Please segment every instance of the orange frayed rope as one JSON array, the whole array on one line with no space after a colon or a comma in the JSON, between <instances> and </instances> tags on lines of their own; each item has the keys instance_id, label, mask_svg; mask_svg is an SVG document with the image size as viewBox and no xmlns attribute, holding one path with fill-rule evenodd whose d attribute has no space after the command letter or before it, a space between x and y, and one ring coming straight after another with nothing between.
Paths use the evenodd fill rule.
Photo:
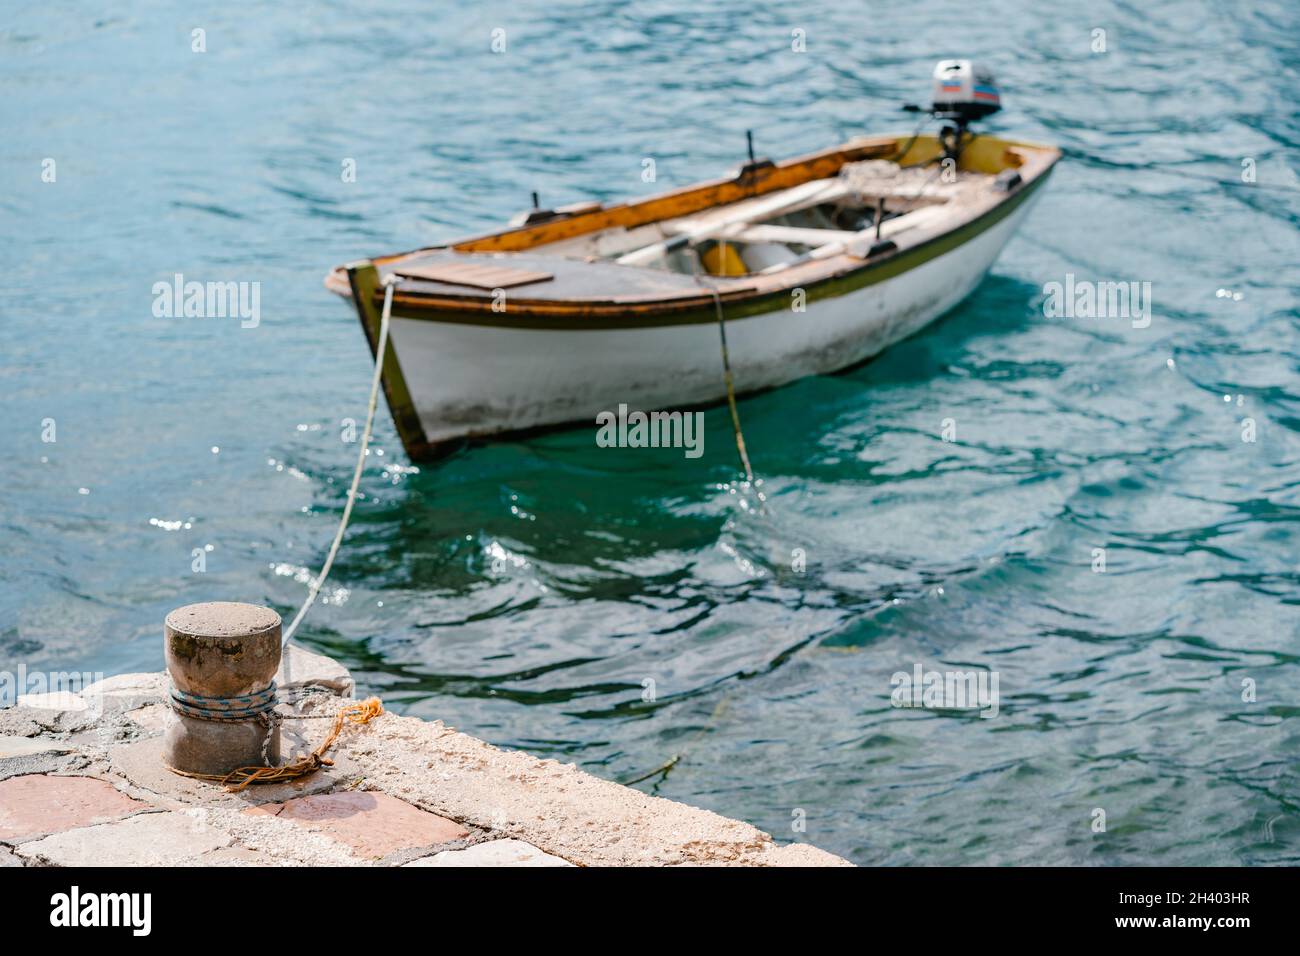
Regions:
<instances>
[{"instance_id":1,"label":"orange frayed rope","mask_svg":"<svg viewBox=\"0 0 1300 956\"><path fill-rule=\"evenodd\" d=\"M212 775L173 770L182 775L200 779L217 781L226 784L228 792L240 792L250 785L280 783L305 777L317 771L324 766L333 766L333 761L324 755L337 741L346 723L364 725L385 711L379 698L373 697L366 700L348 705L340 709L335 716L333 726L325 739L314 751L280 767L252 766L238 768L225 775Z\"/></svg>"}]
</instances>

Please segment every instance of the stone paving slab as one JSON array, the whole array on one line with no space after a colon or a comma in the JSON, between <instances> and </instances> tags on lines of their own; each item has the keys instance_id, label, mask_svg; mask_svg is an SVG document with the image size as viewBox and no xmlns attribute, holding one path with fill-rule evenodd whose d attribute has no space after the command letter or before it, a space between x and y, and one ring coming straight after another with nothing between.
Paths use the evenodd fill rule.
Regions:
<instances>
[{"instance_id":1,"label":"stone paving slab","mask_svg":"<svg viewBox=\"0 0 1300 956\"><path fill-rule=\"evenodd\" d=\"M146 704L126 712L127 719L150 734L160 734L165 730L169 717L172 712L170 707L163 703L156 702Z\"/></svg>"},{"instance_id":2,"label":"stone paving slab","mask_svg":"<svg viewBox=\"0 0 1300 956\"><path fill-rule=\"evenodd\" d=\"M284 865L268 853L238 845L226 846L202 854L194 863L199 866L230 867L263 867Z\"/></svg>"},{"instance_id":3,"label":"stone paving slab","mask_svg":"<svg viewBox=\"0 0 1300 956\"><path fill-rule=\"evenodd\" d=\"M33 774L0 781L0 840L12 843L88 825L121 818L148 808L148 804L132 799L105 781L85 776L58 776L43 774Z\"/></svg>"},{"instance_id":4,"label":"stone paving slab","mask_svg":"<svg viewBox=\"0 0 1300 956\"><path fill-rule=\"evenodd\" d=\"M353 853L351 849L328 834L307 828L293 820L266 813L254 814L227 808L190 808L185 812L199 815L213 826L230 833L236 842L221 852L214 851L199 858L198 865L207 865L210 857L215 856L215 865L261 865L261 861L280 867L317 866L369 866L372 862Z\"/></svg>"},{"instance_id":5,"label":"stone paving slab","mask_svg":"<svg viewBox=\"0 0 1300 956\"><path fill-rule=\"evenodd\" d=\"M79 694L69 691L57 691L40 694L26 694L17 696L17 707L30 709L75 712L89 710L89 704L86 699Z\"/></svg>"},{"instance_id":6,"label":"stone paving slab","mask_svg":"<svg viewBox=\"0 0 1300 956\"><path fill-rule=\"evenodd\" d=\"M108 713L137 708L145 704L160 701L167 696L168 679L164 673L150 674L129 674L113 676L90 685L82 690L81 695Z\"/></svg>"},{"instance_id":7,"label":"stone paving slab","mask_svg":"<svg viewBox=\"0 0 1300 956\"><path fill-rule=\"evenodd\" d=\"M453 821L418 808L382 792L353 791L300 797L281 804L264 805L244 811L248 816L271 815L327 835L350 848L359 856L369 859L379 859L400 851L441 845L469 837L469 831Z\"/></svg>"},{"instance_id":8,"label":"stone paving slab","mask_svg":"<svg viewBox=\"0 0 1300 956\"><path fill-rule=\"evenodd\" d=\"M89 770L91 762L85 755L75 752L47 751L42 753L4 758L0 758L0 781L21 777L43 774L66 776L95 776Z\"/></svg>"},{"instance_id":9,"label":"stone paving slab","mask_svg":"<svg viewBox=\"0 0 1300 956\"><path fill-rule=\"evenodd\" d=\"M582 866L657 866L670 865L849 866L847 861L806 844L776 845L769 835L748 824L603 780L568 765L516 751L504 751L435 722L387 714L370 722L364 746L352 754L368 783L420 806L502 836L512 836Z\"/></svg>"},{"instance_id":10,"label":"stone paving slab","mask_svg":"<svg viewBox=\"0 0 1300 956\"><path fill-rule=\"evenodd\" d=\"M140 814L117 822L65 831L40 840L19 844L16 852L21 857L58 866L165 866L194 862L205 853L231 844L234 840L230 834L211 825L198 816L176 811L165 811Z\"/></svg>"},{"instance_id":11,"label":"stone paving slab","mask_svg":"<svg viewBox=\"0 0 1300 956\"><path fill-rule=\"evenodd\" d=\"M0 759L19 757L24 757L47 753L68 753L73 748L59 741L48 738L34 737L0 736Z\"/></svg>"},{"instance_id":12,"label":"stone paving slab","mask_svg":"<svg viewBox=\"0 0 1300 956\"><path fill-rule=\"evenodd\" d=\"M529 844L515 839L501 839L474 845L465 849L445 851L404 864L405 867L573 867L571 863L558 857L548 854Z\"/></svg>"},{"instance_id":13,"label":"stone paving slab","mask_svg":"<svg viewBox=\"0 0 1300 956\"><path fill-rule=\"evenodd\" d=\"M280 802L307 794L326 792L347 782L350 765L346 758L339 758L333 767L327 767L308 777L289 783L251 786L237 793L231 793L220 783L187 777L172 772L162 762L163 740L158 735L117 747L110 748L108 754L112 769L137 788L183 804L243 809L251 805Z\"/></svg>"},{"instance_id":14,"label":"stone paving slab","mask_svg":"<svg viewBox=\"0 0 1300 956\"><path fill-rule=\"evenodd\" d=\"M40 734L44 729L41 724L36 721L32 712L26 709L20 709L15 706L0 709L0 735L26 737L31 737Z\"/></svg>"},{"instance_id":15,"label":"stone paving slab","mask_svg":"<svg viewBox=\"0 0 1300 956\"><path fill-rule=\"evenodd\" d=\"M332 659L310 651L292 642L284 647L280 668L274 678L280 688L280 698L291 701L298 691L317 689L338 697L349 699L353 697L355 690L355 683L348 669Z\"/></svg>"},{"instance_id":16,"label":"stone paving slab","mask_svg":"<svg viewBox=\"0 0 1300 956\"><path fill-rule=\"evenodd\" d=\"M92 705L80 695L66 690L54 693L21 695L17 698L17 705L0 713L11 713L15 716L9 720L19 722L26 718L35 729L33 734L0 724L0 732L22 736L32 736L36 733L59 734L81 730L95 725L103 715L102 707Z\"/></svg>"}]
</instances>

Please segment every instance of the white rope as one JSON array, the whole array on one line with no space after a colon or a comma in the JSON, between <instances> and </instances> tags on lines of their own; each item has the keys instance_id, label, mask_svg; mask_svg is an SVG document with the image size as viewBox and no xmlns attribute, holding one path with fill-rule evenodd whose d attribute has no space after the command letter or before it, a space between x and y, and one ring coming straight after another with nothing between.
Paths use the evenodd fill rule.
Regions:
<instances>
[{"instance_id":1,"label":"white rope","mask_svg":"<svg viewBox=\"0 0 1300 956\"><path fill-rule=\"evenodd\" d=\"M366 420L356 467L341 520L332 544L320 574L312 581L307 598L286 630L283 635L282 646L286 645L313 604L332 567L351 516L367 455L377 403L378 395L387 343L395 276L389 276L385 281L385 294L375 355L375 366L370 393Z\"/></svg>"}]
</instances>

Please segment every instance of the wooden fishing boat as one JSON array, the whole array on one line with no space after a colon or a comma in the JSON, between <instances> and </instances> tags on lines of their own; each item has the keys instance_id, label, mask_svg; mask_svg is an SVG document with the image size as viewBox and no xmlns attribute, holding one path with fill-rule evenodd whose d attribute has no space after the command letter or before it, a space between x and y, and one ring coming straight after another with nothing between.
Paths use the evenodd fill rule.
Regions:
<instances>
[{"instance_id":1,"label":"wooden fishing boat","mask_svg":"<svg viewBox=\"0 0 1300 956\"><path fill-rule=\"evenodd\" d=\"M736 392L753 392L860 363L949 310L974 289L1018 226L1061 154L1054 148L969 133L963 125L937 134L859 138L834 148L775 163L752 159L731 176L630 202L533 211L501 231L336 268L326 279L328 289L353 300L374 350L385 277L395 275L389 345L383 368L384 390L401 439L411 459L427 459L457 440L583 421L622 405L646 411L713 403L726 398L719 348L719 323L723 319Z\"/></svg>"}]
</instances>

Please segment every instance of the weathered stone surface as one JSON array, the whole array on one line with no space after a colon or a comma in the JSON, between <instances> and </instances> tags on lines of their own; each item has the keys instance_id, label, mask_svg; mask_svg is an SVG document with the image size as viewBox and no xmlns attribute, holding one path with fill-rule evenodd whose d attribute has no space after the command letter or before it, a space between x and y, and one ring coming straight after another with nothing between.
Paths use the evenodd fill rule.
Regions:
<instances>
[{"instance_id":1,"label":"weathered stone surface","mask_svg":"<svg viewBox=\"0 0 1300 956\"><path fill-rule=\"evenodd\" d=\"M218 782L204 781L174 773L164 765L162 741L158 736L110 748L108 755L112 769L136 787L184 804L243 809L257 804L285 801L302 795L326 791L338 785L350 770L355 776L356 770L345 755L335 755L335 766L325 768L312 775L290 783L252 786L238 793L230 793Z\"/></svg>"},{"instance_id":2,"label":"weathered stone surface","mask_svg":"<svg viewBox=\"0 0 1300 956\"><path fill-rule=\"evenodd\" d=\"M26 694L17 696L17 704L18 708L63 712L81 712L89 709L89 703L79 694L68 691L57 691L43 694Z\"/></svg>"},{"instance_id":3,"label":"weathered stone surface","mask_svg":"<svg viewBox=\"0 0 1300 956\"><path fill-rule=\"evenodd\" d=\"M21 844L16 850L20 857L59 866L168 866L194 862L207 852L229 845L232 841L230 834L193 815L174 811L141 814L111 823L65 831L40 840Z\"/></svg>"},{"instance_id":4,"label":"weathered stone surface","mask_svg":"<svg viewBox=\"0 0 1300 956\"><path fill-rule=\"evenodd\" d=\"M50 693L18 695L15 707L7 709L6 713L27 716L39 731L59 733L71 732L93 726L102 716L102 710L97 706L92 706L96 701L88 700L77 693L69 691L59 691ZM0 730L9 733L16 732L8 726L2 726ZM27 735L19 730L18 735Z\"/></svg>"},{"instance_id":5,"label":"weathered stone surface","mask_svg":"<svg viewBox=\"0 0 1300 956\"><path fill-rule=\"evenodd\" d=\"M82 754L57 750L50 750L39 753L0 758L0 781L15 778L41 774L60 775L81 775L92 759Z\"/></svg>"},{"instance_id":6,"label":"weathered stone surface","mask_svg":"<svg viewBox=\"0 0 1300 956\"><path fill-rule=\"evenodd\" d=\"M59 741L48 738L30 737L0 736L0 759L47 753L65 753L72 749Z\"/></svg>"},{"instance_id":7,"label":"weathered stone surface","mask_svg":"<svg viewBox=\"0 0 1300 956\"><path fill-rule=\"evenodd\" d=\"M12 853L6 849L0 847L0 868L7 867L19 867L23 866L22 861Z\"/></svg>"},{"instance_id":8,"label":"weathered stone surface","mask_svg":"<svg viewBox=\"0 0 1300 956\"><path fill-rule=\"evenodd\" d=\"M233 721L217 721L197 719L183 714L175 713L164 722L162 760L168 766L185 772L210 775L225 774L243 767L277 766L280 762L281 750L279 725L256 719Z\"/></svg>"},{"instance_id":9,"label":"weathered stone surface","mask_svg":"<svg viewBox=\"0 0 1300 956\"><path fill-rule=\"evenodd\" d=\"M146 804L128 797L103 780L81 776L60 776L33 774L0 781L0 839L11 843L116 819L147 808Z\"/></svg>"},{"instance_id":10,"label":"weathered stone surface","mask_svg":"<svg viewBox=\"0 0 1300 956\"><path fill-rule=\"evenodd\" d=\"M34 719L33 712L27 709L20 709L15 706L0 708L0 734L12 736L34 736L42 731L42 725Z\"/></svg>"},{"instance_id":11,"label":"weathered stone surface","mask_svg":"<svg viewBox=\"0 0 1300 956\"><path fill-rule=\"evenodd\" d=\"M263 859L276 866L366 866L372 863L352 853L351 849L325 833L305 828L296 821L268 814L253 814L224 808L208 809L190 808L189 813L203 813L212 824L232 834L235 841L227 852L218 853L218 865L241 865ZM199 862L206 865L205 859Z\"/></svg>"},{"instance_id":12,"label":"weathered stone surface","mask_svg":"<svg viewBox=\"0 0 1300 956\"><path fill-rule=\"evenodd\" d=\"M546 853L522 841L513 839L503 839L474 845L465 849L445 851L404 864L409 867L565 867L574 865L567 861Z\"/></svg>"},{"instance_id":13,"label":"weathered stone surface","mask_svg":"<svg viewBox=\"0 0 1300 956\"><path fill-rule=\"evenodd\" d=\"M468 837L468 830L453 821L420 809L385 793L352 791L341 793L306 796L275 805L268 805L244 811L249 815L273 815L282 820L291 820L304 827L327 835L352 849L360 857L377 859L398 851L442 844Z\"/></svg>"},{"instance_id":14,"label":"weathered stone surface","mask_svg":"<svg viewBox=\"0 0 1300 956\"><path fill-rule=\"evenodd\" d=\"M202 866L229 867L259 867L285 865L287 861L278 861L266 853L238 845L234 845L220 848L204 853L195 861L195 865Z\"/></svg>"},{"instance_id":15,"label":"weathered stone surface","mask_svg":"<svg viewBox=\"0 0 1300 956\"><path fill-rule=\"evenodd\" d=\"M437 723L386 714L368 724L366 746L351 753L369 784L430 810L501 835L515 837L581 865L849 865L846 860L805 845L777 846L769 835L748 824L596 778L572 766L518 752L503 751Z\"/></svg>"},{"instance_id":16,"label":"weathered stone surface","mask_svg":"<svg viewBox=\"0 0 1300 956\"><path fill-rule=\"evenodd\" d=\"M782 845L772 843L767 845L764 853L752 862L759 865L770 866L793 867L852 866L849 862L812 845L803 843L797 843Z\"/></svg>"},{"instance_id":17,"label":"weathered stone surface","mask_svg":"<svg viewBox=\"0 0 1300 956\"><path fill-rule=\"evenodd\" d=\"M170 706L164 703L152 703L126 712L127 719L149 733L161 733L165 728L169 719L169 715L173 712Z\"/></svg>"},{"instance_id":18,"label":"weathered stone surface","mask_svg":"<svg viewBox=\"0 0 1300 956\"><path fill-rule=\"evenodd\" d=\"M285 646L279 670L275 678L280 688L280 699L291 702L304 692L321 690L333 695L351 699L355 691L355 683L349 671L338 662L292 643Z\"/></svg>"},{"instance_id":19,"label":"weathered stone surface","mask_svg":"<svg viewBox=\"0 0 1300 956\"><path fill-rule=\"evenodd\" d=\"M185 693L214 697L232 697L259 692L267 686L280 666L280 616L269 608L236 602L205 602L181 607L168 614L164 623L164 658L173 684Z\"/></svg>"},{"instance_id":20,"label":"weathered stone surface","mask_svg":"<svg viewBox=\"0 0 1300 956\"><path fill-rule=\"evenodd\" d=\"M163 701L167 696L169 679L164 672L157 673L116 675L90 685L81 691L81 695L89 701L98 701L105 713L136 709L147 704Z\"/></svg>"}]
</instances>

